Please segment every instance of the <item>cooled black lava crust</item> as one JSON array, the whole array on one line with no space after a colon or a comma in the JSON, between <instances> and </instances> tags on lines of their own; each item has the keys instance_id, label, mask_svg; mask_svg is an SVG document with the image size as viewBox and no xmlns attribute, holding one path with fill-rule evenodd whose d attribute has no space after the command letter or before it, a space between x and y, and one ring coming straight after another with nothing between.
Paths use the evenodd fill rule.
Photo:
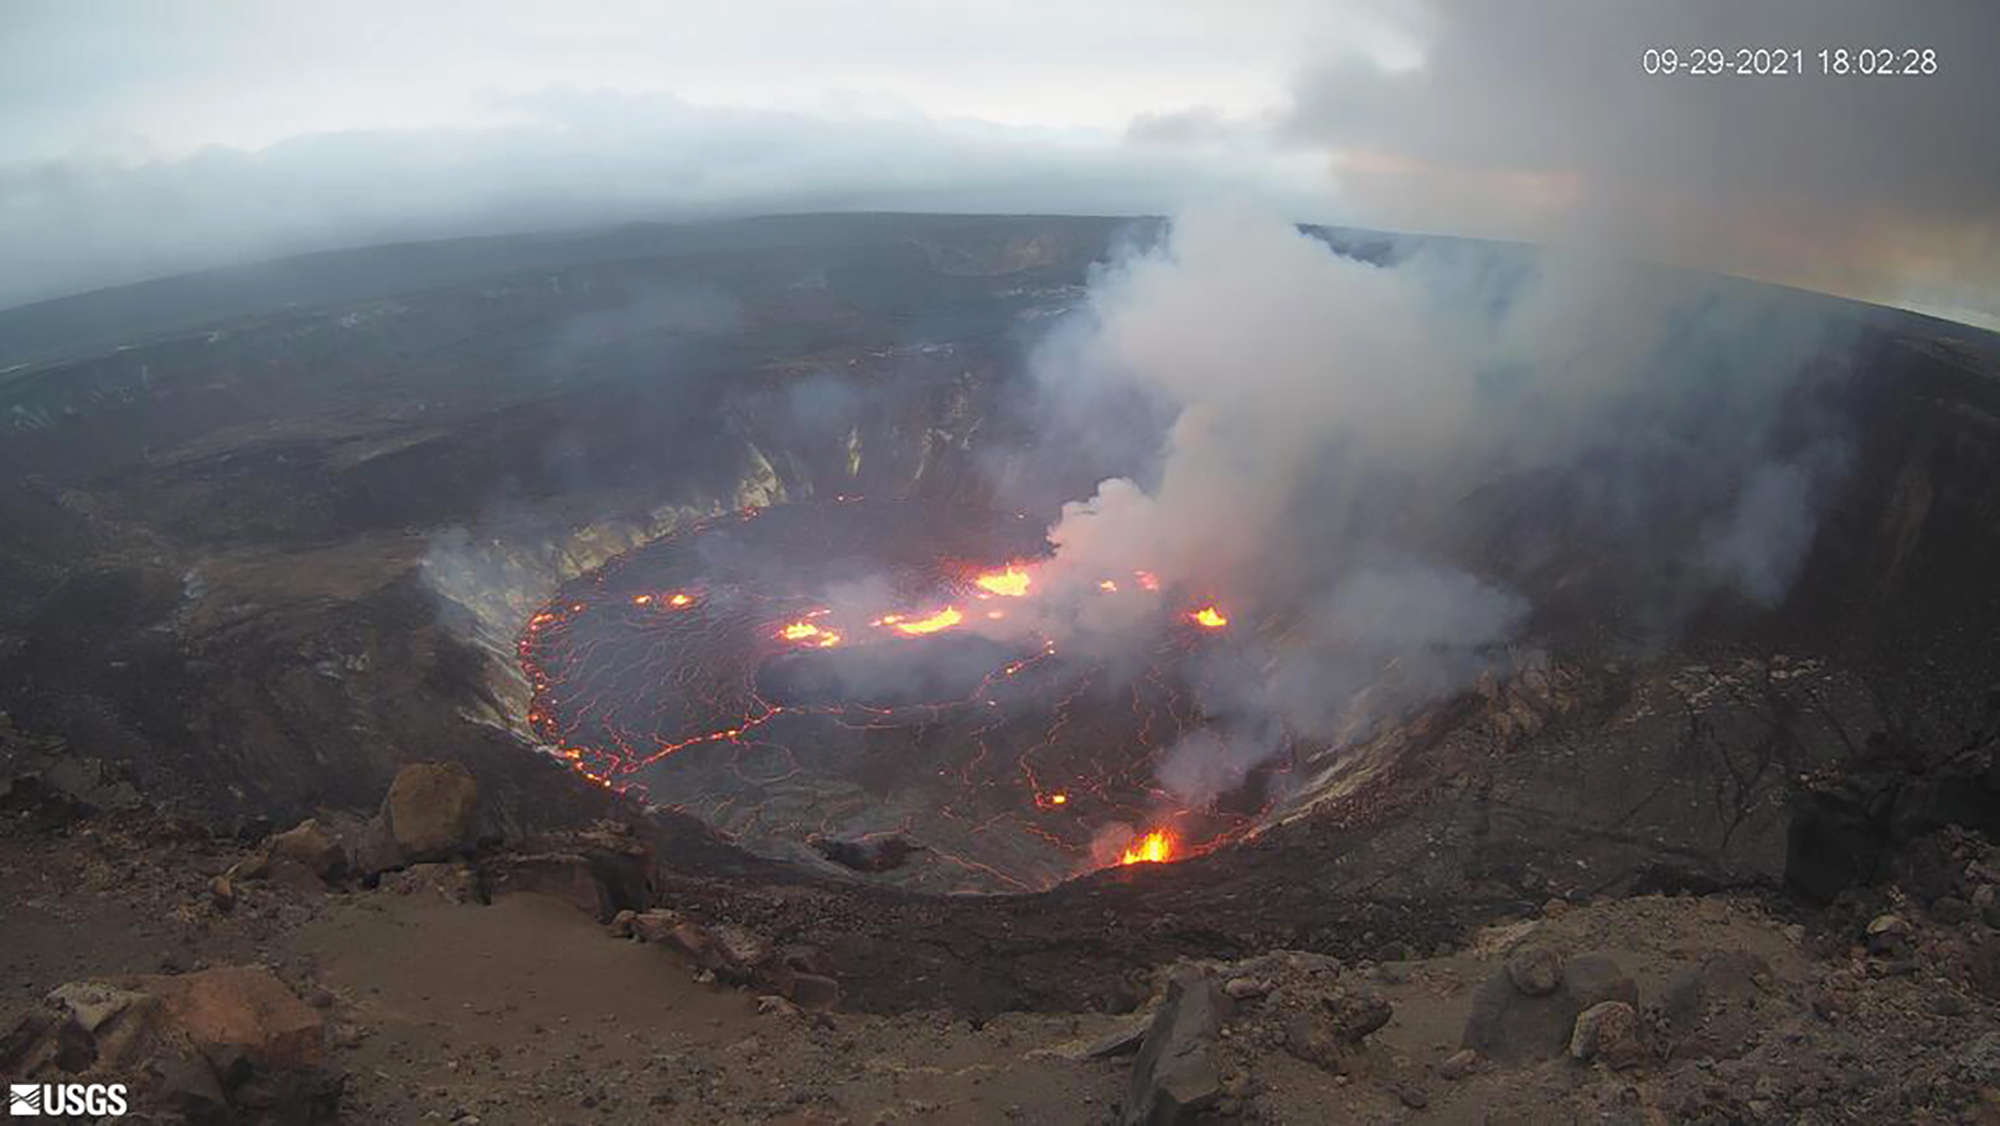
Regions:
<instances>
[{"instance_id":1,"label":"cooled black lava crust","mask_svg":"<svg viewBox=\"0 0 2000 1126\"><path fill-rule=\"evenodd\" d=\"M1203 722L1188 678L1228 657L1222 642L1167 628L1148 667L1120 672L1052 652L1036 639L982 637L964 625L917 637L853 618L852 605L886 605L914 618L951 606L970 619L1005 599L982 600L977 574L1046 552L1039 529L1013 514L910 501L856 499L778 507L724 516L647 544L566 585L524 630L518 651L535 690L530 720L540 737L592 777L697 817L757 852L825 864L829 842L903 838L917 849L873 878L934 891L1035 891L1102 865L1129 830L1170 824L1189 850L1231 836L1250 824L1261 803L1255 782L1225 811L1179 809L1156 785L1156 757ZM787 638L784 629L802 623L822 632Z\"/></svg>"}]
</instances>

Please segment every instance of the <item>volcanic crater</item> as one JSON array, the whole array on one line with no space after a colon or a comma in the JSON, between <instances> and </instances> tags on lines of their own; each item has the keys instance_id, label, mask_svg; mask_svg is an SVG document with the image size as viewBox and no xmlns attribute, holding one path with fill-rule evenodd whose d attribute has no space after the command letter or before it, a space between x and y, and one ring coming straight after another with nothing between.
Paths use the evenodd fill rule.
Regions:
<instances>
[{"instance_id":1,"label":"volcanic crater","mask_svg":"<svg viewBox=\"0 0 2000 1126\"><path fill-rule=\"evenodd\" d=\"M1265 786L1290 760L1258 770L1215 805L1186 809L1157 783L1158 754L1202 726L1200 677L1229 656L1223 617L1140 575L1104 579L1093 597L1131 601L1156 627L1145 665L1069 653L1027 621L1042 604L1038 567L1048 548L1028 516L951 503L847 498L743 511L700 523L626 552L564 586L526 622L518 653L534 691L529 716L537 736L589 779L703 821L747 848L777 858L868 870L870 878L932 892L1031 891L1110 864L1168 860L1212 848L1246 830L1269 805Z\"/></svg>"},{"instance_id":2,"label":"volcanic crater","mask_svg":"<svg viewBox=\"0 0 2000 1126\"><path fill-rule=\"evenodd\" d=\"M16 487L0 493L0 702L16 723L129 767L163 805L256 836L327 810L372 810L402 763L453 759L478 775L490 840L623 820L655 850L659 891L681 906L826 951L859 1009L948 1007L972 1014L1121 1003L1135 974L1173 959L1285 947L1359 957L1392 940L1429 948L1530 904L1644 890L1793 887L1824 899L1882 869L1896 843L1946 821L1984 827L1992 777L1966 765L1995 746L2000 625L2000 346L1991 335L1910 315L1700 278L1701 308L1767 299L1852 328L1810 378L1771 402L1778 440L1831 423L1851 439L1791 586L1773 605L1715 593L1678 608L1675 632L1646 634L1649 589L1674 584L1713 500L1662 474L1640 518L1603 529L1602 480L1646 466L1609 451L1563 471L1477 478L1437 513L1433 547L1533 603L1523 642L1471 685L1411 706L1338 747L1298 743L1198 817L1159 792L1158 749L1208 723L1192 702L1212 664L1265 632L1254 611L1223 604L1220 632L1195 622L1205 591L1158 591L1158 646L1135 672L980 620L1028 602L977 598L981 575L1035 570L1059 507L1129 468L1130 453L1036 427L1029 353L1085 298L1095 267L1158 223L1045 217L826 216L365 251L165 281L0 314L0 464ZM1316 231L1342 257L1385 263L1408 245L1366 232ZM1103 402L1092 409L1149 442L1159 436L1142 404ZM1697 444L1719 415L1705 407L1676 416L1672 439ZM953 607L952 627L908 637L887 616L930 621ZM1043 502L1021 520L993 482Z\"/></svg>"}]
</instances>

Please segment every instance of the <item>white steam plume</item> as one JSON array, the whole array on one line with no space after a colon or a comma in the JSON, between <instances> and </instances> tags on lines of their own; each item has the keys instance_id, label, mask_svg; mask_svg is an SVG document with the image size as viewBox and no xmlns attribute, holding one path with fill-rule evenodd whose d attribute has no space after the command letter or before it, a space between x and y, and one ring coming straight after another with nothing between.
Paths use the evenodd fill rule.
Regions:
<instances>
[{"instance_id":1,"label":"white steam plume","mask_svg":"<svg viewBox=\"0 0 2000 1126\"><path fill-rule=\"evenodd\" d=\"M1827 319L1751 288L1678 274L1465 246L1397 249L1377 264L1347 256L1289 224L1234 210L1181 216L1160 243L1113 264L1094 283L1081 328L1055 335L1038 363L1054 403L1103 403L1105 386L1129 385L1171 417L1159 450L1064 509L1049 533L1056 555L1042 570L1051 608L1037 626L1087 653L1112 653L1158 619L1115 609L1130 603L1089 598L1103 577L1152 571L1170 596L1221 600L1232 618L1232 656L1198 669L1209 726L1163 754L1161 783L1191 804L1225 793L1294 734L1344 741L1378 720L1468 686L1532 620L1534 568L1518 552L1489 560L1467 528L1501 527L1476 499L1499 482L1563 482L1526 524L1586 544L1688 524L1687 541L1651 568L1616 574L1649 620L1671 624L1695 601L1725 587L1766 605L1780 599L1809 543L1828 482L1844 463L1837 434L1802 450L1777 450L1773 437L1784 399L1824 352ZM1117 427L1118 420L1064 421L1064 433Z\"/></svg>"}]
</instances>

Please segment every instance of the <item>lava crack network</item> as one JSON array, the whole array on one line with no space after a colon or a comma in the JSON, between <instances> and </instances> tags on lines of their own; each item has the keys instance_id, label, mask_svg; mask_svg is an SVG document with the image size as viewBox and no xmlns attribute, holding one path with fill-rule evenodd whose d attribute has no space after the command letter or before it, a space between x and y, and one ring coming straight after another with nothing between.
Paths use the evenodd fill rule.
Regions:
<instances>
[{"instance_id":1,"label":"lava crack network","mask_svg":"<svg viewBox=\"0 0 2000 1126\"><path fill-rule=\"evenodd\" d=\"M538 736L590 778L698 818L752 850L787 858L872 856L871 842L894 863L849 863L882 879L934 891L1033 891L1098 867L1176 860L1208 849L1254 824L1270 774L1255 772L1220 805L1194 810L1178 806L1155 782L1159 756L1205 724L1192 689L1231 659L1224 615L1213 605L1179 604L1146 572L1100 579L1094 596L1150 600L1163 624L1139 669L1067 657L1042 635L996 629L1037 600L1036 568L1047 546L1020 516L907 501L852 500L749 511L706 522L636 549L568 584L526 624L518 651L534 692L528 719Z\"/></svg>"}]
</instances>

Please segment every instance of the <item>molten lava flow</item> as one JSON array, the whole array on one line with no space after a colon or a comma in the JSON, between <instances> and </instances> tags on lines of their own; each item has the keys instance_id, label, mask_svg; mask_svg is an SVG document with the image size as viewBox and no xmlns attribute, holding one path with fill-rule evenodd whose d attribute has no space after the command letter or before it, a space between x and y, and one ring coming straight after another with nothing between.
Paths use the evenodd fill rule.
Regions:
<instances>
[{"instance_id":1,"label":"molten lava flow","mask_svg":"<svg viewBox=\"0 0 2000 1126\"><path fill-rule=\"evenodd\" d=\"M1030 574L1010 564L1005 570L981 575L974 580L976 586L990 593L1010 597L1021 597L1027 594L1032 581Z\"/></svg>"},{"instance_id":2,"label":"molten lava flow","mask_svg":"<svg viewBox=\"0 0 2000 1126\"><path fill-rule=\"evenodd\" d=\"M958 624L963 620L963 615L956 607L947 607L927 617L895 623L894 628L907 635L923 635L937 632Z\"/></svg>"},{"instance_id":3,"label":"molten lava flow","mask_svg":"<svg viewBox=\"0 0 2000 1126\"><path fill-rule=\"evenodd\" d=\"M1034 892L1095 867L1185 863L1245 834L1263 816L1267 777L1295 767L1290 751L1229 802L1200 809L1164 805L1157 779L1162 743L1210 725L1200 703L1214 676L1234 677L1241 661L1219 600L1234 595L1195 576L1156 575L1127 566L1070 574L1044 569L1039 528L970 511L897 501L778 506L751 519L733 512L641 546L596 573L576 578L533 611L517 640L522 671L533 692L523 711L538 745L593 784L702 819L759 854L791 856L812 833L854 838L892 830L926 846L905 865L870 877L936 892ZM1168 625L1137 674L1041 627L1072 609L1070 597ZM875 805L822 800L851 791L850 777L885 760L870 749L893 748L912 766L893 782L899 824L885 826ZM825 600L828 560L874 560L889 579L881 593L837 607ZM741 575L717 561L758 559Z\"/></svg>"},{"instance_id":4,"label":"molten lava flow","mask_svg":"<svg viewBox=\"0 0 2000 1126\"><path fill-rule=\"evenodd\" d=\"M823 648L839 644L842 636L837 632L824 629L808 621L801 620L787 625L780 630L779 637L785 640L796 641L808 641Z\"/></svg>"},{"instance_id":5,"label":"molten lava flow","mask_svg":"<svg viewBox=\"0 0 2000 1126\"><path fill-rule=\"evenodd\" d=\"M1149 833L1135 845L1124 850L1119 861L1120 866L1141 863L1163 863L1171 860L1175 845L1172 835L1165 829L1156 829Z\"/></svg>"}]
</instances>

